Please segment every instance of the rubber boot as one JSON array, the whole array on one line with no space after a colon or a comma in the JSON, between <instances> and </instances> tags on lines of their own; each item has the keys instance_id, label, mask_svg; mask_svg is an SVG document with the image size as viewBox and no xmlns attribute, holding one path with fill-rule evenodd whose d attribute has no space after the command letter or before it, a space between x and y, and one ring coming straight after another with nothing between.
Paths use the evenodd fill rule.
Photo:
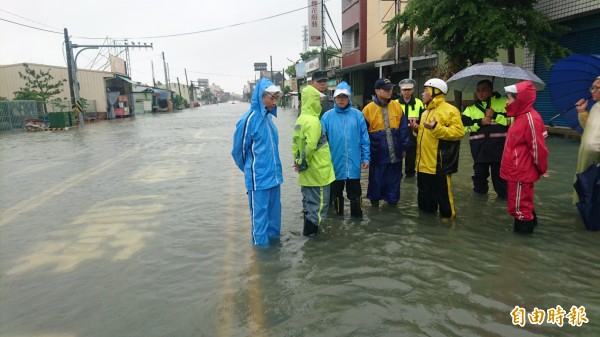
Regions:
<instances>
[{"instance_id":1,"label":"rubber boot","mask_svg":"<svg viewBox=\"0 0 600 337\"><path fill-rule=\"evenodd\" d=\"M337 216L338 215L343 215L344 213L344 199L339 197L336 197L334 200L334 208Z\"/></svg>"},{"instance_id":2,"label":"rubber boot","mask_svg":"<svg viewBox=\"0 0 600 337\"><path fill-rule=\"evenodd\" d=\"M532 220L526 221L515 219L514 226L514 232L517 233L532 234L534 230L535 223L536 219Z\"/></svg>"},{"instance_id":3,"label":"rubber boot","mask_svg":"<svg viewBox=\"0 0 600 337\"><path fill-rule=\"evenodd\" d=\"M538 220L535 210L532 210L534 225L535 226L539 225L538 224Z\"/></svg>"},{"instance_id":4,"label":"rubber boot","mask_svg":"<svg viewBox=\"0 0 600 337\"><path fill-rule=\"evenodd\" d=\"M363 215L361 201L360 199L356 200L352 200L350 201L351 211L351 217L360 218L362 218Z\"/></svg>"},{"instance_id":5,"label":"rubber boot","mask_svg":"<svg viewBox=\"0 0 600 337\"><path fill-rule=\"evenodd\" d=\"M318 232L318 226L313 223L307 218L305 218L304 224L303 235L306 236L313 236L317 234Z\"/></svg>"}]
</instances>

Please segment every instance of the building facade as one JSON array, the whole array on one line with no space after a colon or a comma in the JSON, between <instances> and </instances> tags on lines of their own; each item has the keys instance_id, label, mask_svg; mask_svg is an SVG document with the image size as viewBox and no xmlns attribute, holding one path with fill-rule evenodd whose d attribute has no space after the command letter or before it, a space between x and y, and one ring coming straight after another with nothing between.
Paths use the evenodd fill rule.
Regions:
<instances>
[{"instance_id":1,"label":"building facade","mask_svg":"<svg viewBox=\"0 0 600 337\"><path fill-rule=\"evenodd\" d=\"M132 82L127 77L111 72L98 71L94 70L79 69L77 72L77 78L80 84L80 97L85 99L90 103L87 108L96 110L87 112L96 112L99 118L106 118L109 110L109 104L107 98L107 92L117 92L121 95L129 96L129 101L132 101ZM0 65L0 95L10 100L14 99L14 92L25 86L25 80L20 78L19 72L25 73L25 67L20 62L19 64L5 65ZM29 68L37 72L42 71L49 71L54 78L54 81L65 80L62 86L62 93L50 99L59 99L69 102L70 98L70 93L67 68L65 67L28 63ZM130 114L133 114L133 108L131 108Z\"/></svg>"},{"instance_id":2,"label":"building facade","mask_svg":"<svg viewBox=\"0 0 600 337\"><path fill-rule=\"evenodd\" d=\"M537 5L537 9L546 15L552 20L569 28L568 32L556 41L562 46L567 48L574 54L600 54L600 1L596 0L577 0L573 1L551 0L541 0ZM549 79L552 68L548 68L542 56L531 53L526 53L524 66L533 71L543 80L547 83ZM539 91L535 107L546 122L558 113L555 109L551 101L549 90ZM560 118L556 120L556 125L561 126L567 126L566 122ZM550 60L554 62L559 60Z\"/></svg>"},{"instance_id":3,"label":"building facade","mask_svg":"<svg viewBox=\"0 0 600 337\"><path fill-rule=\"evenodd\" d=\"M397 84L402 78L412 77L417 83L417 91L429 76L430 69L438 65L438 54L426 48L417 49L412 47L418 45L417 39L408 33L401 37L400 42L396 42L395 36L388 36L385 32L384 27L388 21L405 8L407 1L389 0L370 1L366 0L342 0L342 67L337 73L341 78L350 84L353 90L353 104L363 107L371 100L374 93L373 85L377 79L383 77Z\"/></svg>"}]
</instances>

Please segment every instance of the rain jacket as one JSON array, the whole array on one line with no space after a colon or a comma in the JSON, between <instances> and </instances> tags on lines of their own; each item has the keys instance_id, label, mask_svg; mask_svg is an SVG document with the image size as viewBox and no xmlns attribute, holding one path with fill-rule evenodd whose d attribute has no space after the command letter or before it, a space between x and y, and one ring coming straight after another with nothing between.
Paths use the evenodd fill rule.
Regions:
<instances>
[{"instance_id":1,"label":"rain jacket","mask_svg":"<svg viewBox=\"0 0 600 337\"><path fill-rule=\"evenodd\" d=\"M507 116L514 117L514 121L510 127L507 134L505 147L502 158L500 174L502 178L508 181L533 182L539 180L540 176L547 171L548 167L547 161L548 155L548 150L545 144L545 139L548 135L543 120L537 111L533 109L533 105L536 99L536 90L532 83L528 81L524 81L516 84L517 90L517 95L516 99L513 103L506 106Z\"/></svg>"},{"instance_id":2,"label":"rain jacket","mask_svg":"<svg viewBox=\"0 0 600 337\"><path fill-rule=\"evenodd\" d=\"M475 163L499 163L502 157L506 135L508 128L505 108L506 104L506 98L492 96L485 102L477 101L465 109L463 113L462 120L465 128L465 132L469 132L471 153ZM489 106L495 113L492 119L492 124L487 125L483 125L481 121L485 116L485 111Z\"/></svg>"},{"instance_id":3,"label":"rain jacket","mask_svg":"<svg viewBox=\"0 0 600 337\"><path fill-rule=\"evenodd\" d=\"M443 174L448 175L457 172L458 166L460 143L460 139L465 135L460 113L457 108L445 101L445 95L439 94L427 102L427 109L422 115L418 131L417 138L416 171L428 174ZM432 123L434 119L438 122L433 129L426 129L423 122Z\"/></svg>"},{"instance_id":4,"label":"rain jacket","mask_svg":"<svg viewBox=\"0 0 600 337\"><path fill-rule=\"evenodd\" d=\"M277 116L277 109L276 105L271 112L267 111L262 101L262 95L265 89L273 83L267 79L263 78L258 81L251 100L250 110L243 114L241 118L237 121L233 139L233 148L231 154L237 166L244 172L246 190L262 190L274 187L283 183L282 168L278 148L278 132L272 120L272 116Z\"/></svg>"},{"instance_id":5,"label":"rain jacket","mask_svg":"<svg viewBox=\"0 0 600 337\"><path fill-rule=\"evenodd\" d=\"M581 141L578 156L578 160L575 174L583 172L593 163L600 163L600 103L595 103L588 114L588 112L579 113L578 117L580 124L583 129L583 133L581 137ZM576 203L579 201L579 197L576 192L573 195L573 202Z\"/></svg>"},{"instance_id":6,"label":"rain jacket","mask_svg":"<svg viewBox=\"0 0 600 337\"><path fill-rule=\"evenodd\" d=\"M326 135L322 131L322 127L319 118L321 110L319 91L312 86L308 85L302 91L302 102L301 113L296 121L293 132L292 154L296 164L299 169L299 175L298 184L301 186L326 186L336 179L333 168L329 146Z\"/></svg>"},{"instance_id":7,"label":"rain jacket","mask_svg":"<svg viewBox=\"0 0 600 337\"><path fill-rule=\"evenodd\" d=\"M593 106L589 113L585 113L579 114L580 124L584 130L581 139L581 143L579 151L577 168L576 173L584 172L592 163L600 163L600 103L596 102Z\"/></svg>"},{"instance_id":8,"label":"rain jacket","mask_svg":"<svg viewBox=\"0 0 600 337\"><path fill-rule=\"evenodd\" d=\"M379 165L401 162L403 158L402 153L406 151L408 145L407 118L397 100L390 100L385 107L388 113L389 127L388 125L389 134L386 130L385 119L383 113L384 106L376 97L374 101L368 104L363 110L363 114L367 123L370 141L370 149L371 163Z\"/></svg>"},{"instance_id":9,"label":"rain jacket","mask_svg":"<svg viewBox=\"0 0 600 337\"><path fill-rule=\"evenodd\" d=\"M421 99L412 96L408 102L405 102L403 97L401 96L398 100L402 107L403 111L409 119L414 118L419 123L421 116L425 109L424 104ZM414 147L416 146L416 138L413 133L408 130L409 138L409 146Z\"/></svg>"},{"instance_id":10,"label":"rain jacket","mask_svg":"<svg viewBox=\"0 0 600 337\"><path fill-rule=\"evenodd\" d=\"M327 137L329 145L335 173L336 180L356 179L360 179L361 175L361 163L368 163L370 159L370 142L366 123L363 115L359 110L353 109L350 102L344 109L335 104L333 109L326 112L321 119L321 123L323 130ZM342 81L335 89L347 89L350 93L351 90L347 83Z\"/></svg>"}]
</instances>

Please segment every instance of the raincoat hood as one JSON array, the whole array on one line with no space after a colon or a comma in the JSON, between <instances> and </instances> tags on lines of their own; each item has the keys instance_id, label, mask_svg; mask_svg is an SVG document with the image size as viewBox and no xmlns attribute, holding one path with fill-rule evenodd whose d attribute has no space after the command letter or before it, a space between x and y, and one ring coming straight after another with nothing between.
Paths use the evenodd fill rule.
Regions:
<instances>
[{"instance_id":1,"label":"raincoat hood","mask_svg":"<svg viewBox=\"0 0 600 337\"><path fill-rule=\"evenodd\" d=\"M256 84L256 86L252 96L250 110L259 111L264 115L268 112L267 111L262 101L262 96L266 88L274 84L268 79L266 78L260 78ZM276 117L277 115L277 106L274 107L269 113Z\"/></svg>"},{"instance_id":2,"label":"raincoat hood","mask_svg":"<svg viewBox=\"0 0 600 337\"><path fill-rule=\"evenodd\" d=\"M510 104L509 103L506 107L507 116L514 117L518 115L524 114L532 110L534 110L533 105L536 99L536 90L532 82L528 81L524 81L516 84L515 86L517 90L516 100Z\"/></svg>"},{"instance_id":3,"label":"raincoat hood","mask_svg":"<svg viewBox=\"0 0 600 337\"><path fill-rule=\"evenodd\" d=\"M345 81L341 81L336 87L336 91L339 90L347 90L349 94L349 96L348 94L350 100L348 104L345 108L342 108L337 105L334 99L334 110L337 112L342 112L347 111L352 108L352 98L351 96L352 92L350 87Z\"/></svg>"},{"instance_id":4,"label":"raincoat hood","mask_svg":"<svg viewBox=\"0 0 600 337\"><path fill-rule=\"evenodd\" d=\"M310 84L303 89L301 94L302 100L301 115L305 114L314 116L319 117L321 110L320 96L320 92Z\"/></svg>"},{"instance_id":5,"label":"raincoat hood","mask_svg":"<svg viewBox=\"0 0 600 337\"><path fill-rule=\"evenodd\" d=\"M445 102L445 99L446 95L441 93L439 93L439 94L431 98L431 100L427 103L426 104L426 108L429 109L433 109L437 107L440 103Z\"/></svg>"}]
</instances>

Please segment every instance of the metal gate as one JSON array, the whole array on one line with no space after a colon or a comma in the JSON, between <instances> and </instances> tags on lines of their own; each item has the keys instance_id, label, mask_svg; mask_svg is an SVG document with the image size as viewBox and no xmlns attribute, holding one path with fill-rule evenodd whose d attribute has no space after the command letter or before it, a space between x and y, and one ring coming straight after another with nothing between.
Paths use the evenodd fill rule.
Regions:
<instances>
[{"instance_id":1,"label":"metal gate","mask_svg":"<svg viewBox=\"0 0 600 337\"><path fill-rule=\"evenodd\" d=\"M0 132L11 131L24 131L26 123L30 120L34 120L41 121L48 125L48 119L47 114L45 111L44 102L32 101L21 101L16 100L12 101L0 101Z\"/></svg>"}]
</instances>

